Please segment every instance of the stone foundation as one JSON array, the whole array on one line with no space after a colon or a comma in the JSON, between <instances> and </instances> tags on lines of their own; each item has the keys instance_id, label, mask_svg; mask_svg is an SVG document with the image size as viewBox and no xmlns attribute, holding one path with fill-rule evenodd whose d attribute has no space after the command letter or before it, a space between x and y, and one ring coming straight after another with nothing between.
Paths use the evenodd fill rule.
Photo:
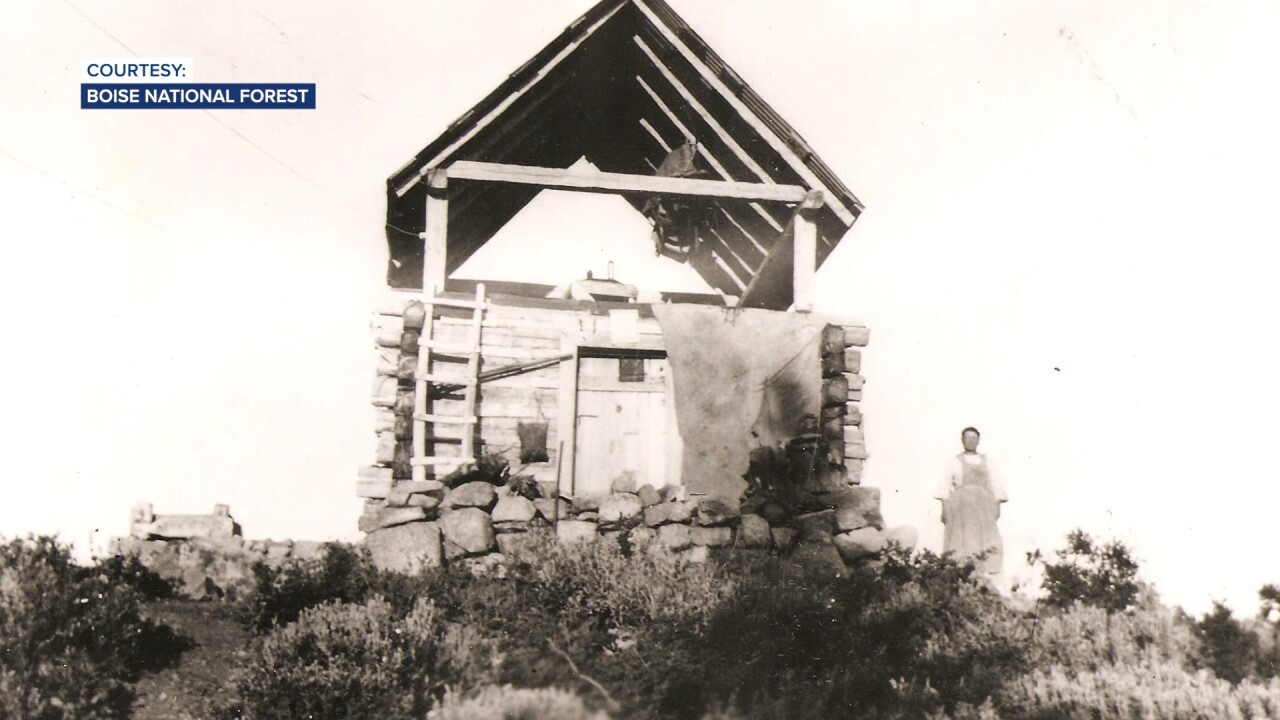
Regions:
<instances>
[{"instance_id":1,"label":"stone foundation","mask_svg":"<svg viewBox=\"0 0 1280 720\"><path fill-rule=\"evenodd\" d=\"M500 475L488 479L472 467L443 482L389 484L386 498L370 498L360 526L367 532L365 543L379 568L412 573L449 563L463 562L470 566L500 563L502 554L514 553L538 534L553 534L563 543L602 541L625 542L634 550L666 553L697 562L720 550L769 552L835 571L875 559L890 541L914 546L914 531L908 527L886 529L880 513L880 490L853 485L795 493L794 499L772 499L764 490L736 504L705 496L689 496L682 487L628 486L620 482L610 495L590 497L555 497L554 484L536 483L520 476L509 481Z\"/></svg>"}]
</instances>

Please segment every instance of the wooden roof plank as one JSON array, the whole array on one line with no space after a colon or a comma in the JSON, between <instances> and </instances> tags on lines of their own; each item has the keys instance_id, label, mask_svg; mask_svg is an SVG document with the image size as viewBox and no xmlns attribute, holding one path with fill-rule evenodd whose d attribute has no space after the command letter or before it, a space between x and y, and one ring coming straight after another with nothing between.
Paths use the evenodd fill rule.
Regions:
<instances>
[{"instance_id":1,"label":"wooden roof plank","mask_svg":"<svg viewBox=\"0 0 1280 720\"><path fill-rule=\"evenodd\" d=\"M846 225L852 225L856 216L798 156L793 149L787 146L772 129L759 120L754 111L726 86L719 74L713 71L649 6L648 0L632 0L633 5L648 17L652 24L683 57L704 76L711 87L719 92L740 115L747 120L770 145L785 158L790 166L814 188L827 190L828 204Z\"/></svg>"},{"instance_id":2,"label":"wooden roof plank","mask_svg":"<svg viewBox=\"0 0 1280 720\"><path fill-rule=\"evenodd\" d=\"M502 114L517 100L547 76L557 66L572 54L574 50L626 5L619 1L615 6L594 22L582 33L567 44L520 86L485 114L483 118L462 134L462 136L434 154L430 159L422 163L416 173L406 181L398 185L394 190L396 196L401 197L424 177L429 169L434 167L473 137L478 132ZM514 72L513 76L524 74L532 61ZM467 119L466 115L454 126L460 126ZM576 23L565 32L577 30Z\"/></svg>"}]
</instances>

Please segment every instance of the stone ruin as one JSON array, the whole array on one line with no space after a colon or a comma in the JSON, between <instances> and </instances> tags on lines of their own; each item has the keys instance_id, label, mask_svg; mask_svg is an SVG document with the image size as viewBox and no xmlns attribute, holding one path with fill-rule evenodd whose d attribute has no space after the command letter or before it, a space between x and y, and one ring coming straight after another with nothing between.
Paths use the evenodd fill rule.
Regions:
<instances>
[{"instance_id":1,"label":"stone ruin","mask_svg":"<svg viewBox=\"0 0 1280 720\"><path fill-rule=\"evenodd\" d=\"M304 541L246 540L226 504L217 504L211 514L155 514L151 503L142 503L132 509L129 536L114 539L109 550L114 555L136 555L144 566L174 583L179 596L198 600L234 597L250 588L253 580L252 566L259 560L272 567L319 557L323 547L322 541Z\"/></svg>"}]
</instances>

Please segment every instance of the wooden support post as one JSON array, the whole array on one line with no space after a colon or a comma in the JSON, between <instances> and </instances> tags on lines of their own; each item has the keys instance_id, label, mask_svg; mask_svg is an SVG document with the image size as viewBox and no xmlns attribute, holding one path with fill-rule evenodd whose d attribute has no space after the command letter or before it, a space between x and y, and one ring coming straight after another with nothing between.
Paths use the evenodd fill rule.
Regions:
<instances>
[{"instance_id":1,"label":"wooden support post","mask_svg":"<svg viewBox=\"0 0 1280 720\"><path fill-rule=\"evenodd\" d=\"M576 432L577 418L578 349L580 331L572 335L567 332L562 336L561 352L571 357L561 363L557 408L558 416L557 434L561 440L557 460L558 472L565 487L573 494L575 479Z\"/></svg>"},{"instance_id":2,"label":"wooden support post","mask_svg":"<svg viewBox=\"0 0 1280 720\"><path fill-rule=\"evenodd\" d=\"M821 191L808 192L793 217L793 249L794 253L793 272L793 302L795 310L799 312L811 312L813 308L813 287L816 270L817 248L817 229L815 221L815 212L823 206L823 195Z\"/></svg>"},{"instance_id":3,"label":"wooden support post","mask_svg":"<svg viewBox=\"0 0 1280 720\"><path fill-rule=\"evenodd\" d=\"M424 241L423 292L429 298L445 290L448 213L448 173L443 169L433 169L428 174L428 189L426 201Z\"/></svg>"}]
</instances>

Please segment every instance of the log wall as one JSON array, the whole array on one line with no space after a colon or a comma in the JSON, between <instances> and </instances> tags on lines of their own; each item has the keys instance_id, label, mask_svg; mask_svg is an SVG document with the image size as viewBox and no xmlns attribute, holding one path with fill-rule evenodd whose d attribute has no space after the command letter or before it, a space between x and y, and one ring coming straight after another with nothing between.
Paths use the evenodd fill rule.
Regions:
<instances>
[{"instance_id":1,"label":"log wall","mask_svg":"<svg viewBox=\"0 0 1280 720\"><path fill-rule=\"evenodd\" d=\"M662 333L648 306L521 299L509 302L499 297L490 298L480 330L480 373L573 353L575 358L479 384L477 391L476 457L499 455L510 465L512 475L523 474L554 488L562 440L568 456L573 445L577 388L576 354L578 347L663 350ZM367 501L360 528L367 532L438 517L439 492L414 494L410 483L416 362L420 335L412 306L418 296L405 293L373 317L376 358L372 403L376 406L374 464L361 470L357 493ZM821 432L827 457L818 492L829 493L861 483L868 454L862 426L862 350L870 340L867 328L860 324L834 321L823 330L820 373L824 381ZM428 371L436 377L465 379L472 319L468 310L438 307L431 321L432 362ZM548 462L521 465L520 423L546 423ZM465 425L429 424L427 455L458 457ZM462 390L433 396L426 406L430 415L459 416L467 412ZM566 494L572 486L572 463L567 456L561 471L561 486Z\"/></svg>"}]
</instances>

